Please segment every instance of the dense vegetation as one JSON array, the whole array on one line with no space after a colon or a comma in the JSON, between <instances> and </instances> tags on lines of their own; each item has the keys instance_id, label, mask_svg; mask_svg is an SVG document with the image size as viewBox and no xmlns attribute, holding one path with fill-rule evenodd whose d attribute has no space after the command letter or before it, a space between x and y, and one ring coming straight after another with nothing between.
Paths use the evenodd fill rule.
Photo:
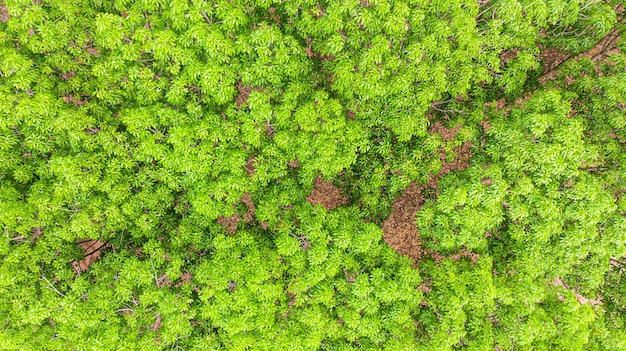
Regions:
<instances>
[{"instance_id":1,"label":"dense vegetation","mask_svg":"<svg viewBox=\"0 0 626 351\"><path fill-rule=\"evenodd\" d=\"M280 0L1 0L0 11L0 350L327 350L626 350L626 55L624 51L624 7L620 0Z\"/></svg>"}]
</instances>

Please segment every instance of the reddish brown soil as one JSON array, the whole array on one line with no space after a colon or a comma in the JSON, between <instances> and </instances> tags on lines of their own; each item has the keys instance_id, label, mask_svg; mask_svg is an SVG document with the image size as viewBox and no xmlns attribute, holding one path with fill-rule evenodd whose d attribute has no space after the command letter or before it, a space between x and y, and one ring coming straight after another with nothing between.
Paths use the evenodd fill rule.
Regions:
<instances>
[{"instance_id":1,"label":"reddish brown soil","mask_svg":"<svg viewBox=\"0 0 626 351\"><path fill-rule=\"evenodd\" d=\"M469 159L471 158L472 154L471 150L472 146L471 142L467 141L460 146L454 149L456 153L456 157L453 161L449 162L444 161L446 156L445 149L441 151L440 159L442 160L442 167L435 177L437 179L442 176L452 171L461 170L465 169L469 167Z\"/></svg>"},{"instance_id":2,"label":"reddish brown soil","mask_svg":"<svg viewBox=\"0 0 626 351\"><path fill-rule=\"evenodd\" d=\"M237 229L238 224L241 218L241 216L237 213L236 213L229 217L221 216L217 219L217 223L225 227L227 233L230 234L234 233Z\"/></svg>"},{"instance_id":3,"label":"reddish brown soil","mask_svg":"<svg viewBox=\"0 0 626 351\"><path fill-rule=\"evenodd\" d=\"M100 130L100 128L85 128L83 131L88 134L93 135L97 134Z\"/></svg>"},{"instance_id":4,"label":"reddish brown soil","mask_svg":"<svg viewBox=\"0 0 626 351\"><path fill-rule=\"evenodd\" d=\"M246 205L248 209L246 213L243 214L243 218L238 212L229 217L222 216L217 219L217 223L225 227L227 233L230 234L234 233L237 229L239 223L242 219L246 222L251 222L254 218L255 209L255 205L252 200L250 193L245 193L239 201L242 202Z\"/></svg>"},{"instance_id":5,"label":"reddish brown soil","mask_svg":"<svg viewBox=\"0 0 626 351\"><path fill-rule=\"evenodd\" d=\"M277 8L271 7L267 10L270 12L270 16L273 21L279 26L281 25L281 21L279 16L275 13Z\"/></svg>"},{"instance_id":6,"label":"reddish brown soil","mask_svg":"<svg viewBox=\"0 0 626 351\"><path fill-rule=\"evenodd\" d=\"M527 92L524 96L519 98L514 101L514 105L519 105L524 103L529 100L532 96L532 94L531 92Z\"/></svg>"},{"instance_id":7,"label":"reddish brown soil","mask_svg":"<svg viewBox=\"0 0 626 351\"><path fill-rule=\"evenodd\" d=\"M480 257L480 255L466 249L463 249L459 252L454 254L448 255L442 255L435 251L428 250L430 257L437 263L444 259L460 260L462 258L466 258L470 259L474 263L476 263Z\"/></svg>"},{"instance_id":8,"label":"reddish brown soil","mask_svg":"<svg viewBox=\"0 0 626 351\"><path fill-rule=\"evenodd\" d=\"M165 286L170 287L171 287L172 283L171 282L166 274L162 274L157 280L156 278L156 284L158 288L161 288Z\"/></svg>"},{"instance_id":9,"label":"reddish brown soil","mask_svg":"<svg viewBox=\"0 0 626 351\"><path fill-rule=\"evenodd\" d=\"M245 104L247 101L251 92L254 90L258 91L262 91L262 89L257 87L258 88L252 88L251 86L247 85L244 86L242 82L239 82L237 86L239 93L237 97L235 102L236 102L237 107L241 107L241 105Z\"/></svg>"},{"instance_id":10,"label":"reddish brown soil","mask_svg":"<svg viewBox=\"0 0 626 351\"><path fill-rule=\"evenodd\" d=\"M252 200L251 197L250 193L245 193L245 195L241 198L241 202L242 202L247 206L248 210L243 216L243 219L247 222L249 222L253 220L255 211L255 205Z\"/></svg>"},{"instance_id":11,"label":"reddish brown soil","mask_svg":"<svg viewBox=\"0 0 626 351\"><path fill-rule=\"evenodd\" d=\"M515 58L519 54L520 50L518 49L511 49L501 53L500 58L500 60L503 62L501 63L506 63Z\"/></svg>"},{"instance_id":12,"label":"reddish brown soil","mask_svg":"<svg viewBox=\"0 0 626 351\"><path fill-rule=\"evenodd\" d=\"M266 135L270 138L274 138L273 137L275 133L275 129L272 126L268 120L266 124L265 131Z\"/></svg>"},{"instance_id":13,"label":"reddish brown soil","mask_svg":"<svg viewBox=\"0 0 626 351\"><path fill-rule=\"evenodd\" d=\"M0 22L5 23L7 22L10 17L8 13L8 10L4 3L0 3Z\"/></svg>"},{"instance_id":14,"label":"reddish brown soil","mask_svg":"<svg viewBox=\"0 0 626 351\"><path fill-rule=\"evenodd\" d=\"M239 107L247 102L249 96L252 91L252 87L250 86L245 86L240 82L237 87L239 91L239 93L236 99L236 105Z\"/></svg>"},{"instance_id":15,"label":"reddish brown soil","mask_svg":"<svg viewBox=\"0 0 626 351\"><path fill-rule=\"evenodd\" d=\"M75 272L78 274L87 270L89 266L93 263L100 257L102 253L102 249L109 245L99 240L89 239L85 239L83 240L78 240L77 243L84 252L84 258L80 261L72 261L71 263L74 268Z\"/></svg>"},{"instance_id":16,"label":"reddish brown soil","mask_svg":"<svg viewBox=\"0 0 626 351\"><path fill-rule=\"evenodd\" d=\"M568 55L565 54L559 50L555 48L546 48L548 49L543 49L540 55L541 60L544 62L543 68L543 72L547 72L552 70L557 67L566 60L568 59Z\"/></svg>"},{"instance_id":17,"label":"reddish brown soil","mask_svg":"<svg viewBox=\"0 0 626 351\"><path fill-rule=\"evenodd\" d=\"M64 80L68 80L75 76L76 75L76 71L71 71L66 73L65 73L61 75L61 78Z\"/></svg>"},{"instance_id":18,"label":"reddish brown soil","mask_svg":"<svg viewBox=\"0 0 626 351\"><path fill-rule=\"evenodd\" d=\"M397 252L413 259L418 260L424 255L424 251L418 231L417 226L414 221L417 211L421 209L424 199L421 194L421 189L412 183L399 198L394 201L392 214L383 223L382 227L384 240L389 245Z\"/></svg>"},{"instance_id":19,"label":"reddish brown soil","mask_svg":"<svg viewBox=\"0 0 626 351\"><path fill-rule=\"evenodd\" d=\"M617 46L621 39L619 30L615 29L611 31L604 37L591 49L577 56L576 59L577 60L584 58L590 58L594 62L603 61L609 56L614 54L618 54L620 51Z\"/></svg>"},{"instance_id":20,"label":"reddish brown soil","mask_svg":"<svg viewBox=\"0 0 626 351\"><path fill-rule=\"evenodd\" d=\"M307 201L313 205L319 204L323 207L328 211L329 211L341 205L347 204L347 200L341 193L340 189L335 186L330 182L323 181L321 177L317 177L314 182L314 188L311 193L307 198Z\"/></svg>"},{"instance_id":21,"label":"reddish brown soil","mask_svg":"<svg viewBox=\"0 0 626 351\"><path fill-rule=\"evenodd\" d=\"M152 331L156 331L160 329L162 325L161 317L160 314L156 314L156 318L155 323L150 326L150 328Z\"/></svg>"},{"instance_id":22,"label":"reddish brown soil","mask_svg":"<svg viewBox=\"0 0 626 351\"><path fill-rule=\"evenodd\" d=\"M431 127L429 131L430 134L440 134L444 141L448 141L453 140L460 130L461 126L460 124L452 128L446 128L441 122L437 121L431 125Z\"/></svg>"},{"instance_id":23,"label":"reddish brown soil","mask_svg":"<svg viewBox=\"0 0 626 351\"><path fill-rule=\"evenodd\" d=\"M295 160L289 161L287 162L288 166L292 167L293 168L299 168L299 162L297 158L293 159Z\"/></svg>"},{"instance_id":24,"label":"reddish brown soil","mask_svg":"<svg viewBox=\"0 0 626 351\"><path fill-rule=\"evenodd\" d=\"M84 105L86 102L86 100L81 100L81 98L80 97L76 98L73 94L68 94L70 95L63 95L64 101L65 102L67 103L70 102L74 104L76 106Z\"/></svg>"},{"instance_id":25,"label":"reddish brown soil","mask_svg":"<svg viewBox=\"0 0 626 351\"><path fill-rule=\"evenodd\" d=\"M179 277L180 281L175 285L176 287L180 287L187 283L192 284L192 273L187 270L183 273L181 273Z\"/></svg>"},{"instance_id":26,"label":"reddish brown soil","mask_svg":"<svg viewBox=\"0 0 626 351\"><path fill-rule=\"evenodd\" d=\"M255 173L255 164L256 156L257 155L253 156L248 159L245 167L247 175L250 176Z\"/></svg>"},{"instance_id":27,"label":"reddish brown soil","mask_svg":"<svg viewBox=\"0 0 626 351\"><path fill-rule=\"evenodd\" d=\"M396 252L418 261L426 256L431 258L438 262L442 259L448 258L457 260L463 258L469 258L474 262L478 259L479 255L466 250L448 256L442 255L437 252L423 248L422 239L419 234L415 219L417 213L422 207L425 201L422 191L428 188L438 189L438 179L449 172L468 168L472 144L468 141L459 147L455 148L456 156L455 160L448 162L443 161L446 156L445 150L441 150L442 167L438 173L426 183L418 187L413 182L393 204L393 209L388 219L384 221L382 226L383 234L383 238L387 244L391 246Z\"/></svg>"},{"instance_id":28,"label":"reddish brown soil","mask_svg":"<svg viewBox=\"0 0 626 351\"><path fill-rule=\"evenodd\" d=\"M290 308L294 306L295 304L296 294L293 293L288 291L289 298L288 305Z\"/></svg>"},{"instance_id":29,"label":"reddish brown soil","mask_svg":"<svg viewBox=\"0 0 626 351\"><path fill-rule=\"evenodd\" d=\"M484 128L483 129L485 133L489 131L492 128L489 122L484 120L480 122L479 121L479 125Z\"/></svg>"}]
</instances>

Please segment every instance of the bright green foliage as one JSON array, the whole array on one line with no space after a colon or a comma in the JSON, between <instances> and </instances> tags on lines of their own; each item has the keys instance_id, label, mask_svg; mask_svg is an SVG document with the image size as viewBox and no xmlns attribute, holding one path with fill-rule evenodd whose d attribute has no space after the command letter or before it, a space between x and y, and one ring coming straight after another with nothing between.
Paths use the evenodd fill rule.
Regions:
<instances>
[{"instance_id":1,"label":"bright green foliage","mask_svg":"<svg viewBox=\"0 0 626 351\"><path fill-rule=\"evenodd\" d=\"M594 134L585 135L591 117L581 110L577 114L562 96L573 92L544 91L508 112L497 111L489 114L492 119L481 163L465 171L445 177L440 182L442 189L437 201L428 202L418 216L417 222L421 235L435 251L454 252L464 248L486 255L494 261L487 271L494 272L491 300L498 308L492 309L493 317L499 321L495 330L497 344L508 349L515 345L545 349L585 349L590 337L590 324L596 317L590 306L579 303L571 292L557 300L555 294L565 293L550 286L559 276L590 298L600 293L611 258L623 255L626 236L623 202L620 195L612 193L611 189L624 189L623 174L598 173L597 166L611 163L621 169L625 145L614 145L620 149L617 155L594 143ZM571 327L559 327L561 318L570 319ZM616 97L616 103L623 103L623 97ZM563 301L571 306L564 308ZM490 296L484 293L477 296Z\"/></svg>"},{"instance_id":2,"label":"bright green foliage","mask_svg":"<svg viewBox=\"0 0 626 351\"><path fill-rule=\"evenodd\" d=\"M95 1L87 0L1 0L0 9L0 350L356 350L624 350L626 343L623 291L626 232L626 113L626 62L621 41L597 57L578 57L608 34L624 36L621 1L553 0L403 0L296 1L248 0ZM416 262L395 252L383 240L382 223L392 210L393 201L412 183L419 186L431 181L439 188L423 188L426 202L415 218L425 256ZM316 178L334 182L350 198L340 207L327 210L309 199ZM548 47L569 56L549 81L541 80L541 52ZM87 238L107 243L94 263L80 273L73 267L86 255L76 242ZM451 170L462 145L471 145L473 156L466 170ZM227 219L240 219L236 231L224 225ZM435 125L455 131L451 136L433 129Z\"/></svg>"}]
</instances>

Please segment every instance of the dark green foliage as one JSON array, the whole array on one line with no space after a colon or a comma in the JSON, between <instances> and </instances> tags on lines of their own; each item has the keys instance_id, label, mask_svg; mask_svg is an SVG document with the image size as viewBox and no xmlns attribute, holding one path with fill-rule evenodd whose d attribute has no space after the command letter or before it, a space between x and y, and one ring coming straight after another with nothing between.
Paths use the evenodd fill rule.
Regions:
<instances>
[{"instance_id":1,"label":"dark green foliage","mask_svg":"<svg viewBox=\"0 0 626 351\"><path fill-rule=\"evenodd\" d=\"M623 53L623 5L618 1L546 0L326 1L175 0L171 1L0 0L0 337L0 350L259 350L625 350L624 281L626 245L626 57ZM396 253L383 239L382 224L396 208L393 203L411 183L419 187L425 202L415 214L415 240L424 252L416 261ZM311 200L321 181L333 182L343 192L338 207ZM91 254L78 244L87 238L102 246ZM560 52L561 62L548 64L547 49ZM469 168L458 164L465 162L461 149L471 145Z\"/></svg>"}]
</instances>

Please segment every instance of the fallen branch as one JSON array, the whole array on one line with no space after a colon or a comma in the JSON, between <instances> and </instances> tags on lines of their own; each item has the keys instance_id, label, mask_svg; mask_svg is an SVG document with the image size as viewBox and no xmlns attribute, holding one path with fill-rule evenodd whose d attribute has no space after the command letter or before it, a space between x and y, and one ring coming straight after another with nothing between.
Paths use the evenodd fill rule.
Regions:
<instances>
[{"instance_id":1,"label":"fallen branch","mask_svg":"<svg viewBox=\"0 0 626 351\"><path fill-rule=\"evenodd\" d=\"M578 61L584 58L590 58L592 62L598 62L613 54L619 53L617 45L621 39L620 32L618 29L613 29L606 35L592 48L576 56L568 56L561 62L542 75L539 79L539 83L543 84L555 78L560 67L567 62L572 61L570 60Z\"/></svg>"}]
</instances>

